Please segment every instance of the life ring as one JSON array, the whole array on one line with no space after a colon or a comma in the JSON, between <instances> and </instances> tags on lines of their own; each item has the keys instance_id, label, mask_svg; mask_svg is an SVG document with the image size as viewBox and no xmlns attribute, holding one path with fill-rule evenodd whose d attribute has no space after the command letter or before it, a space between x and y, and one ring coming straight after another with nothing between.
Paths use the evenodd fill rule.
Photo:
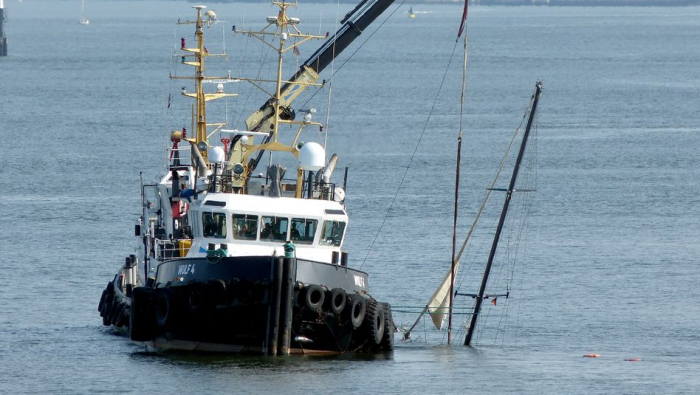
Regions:
<instances>
[{"instance_id":1,"label":"life ring","mask_svg":"<svg viewBox=\"0 0 700 395\"><path fill-rule=\"evenodd\" d=\"M371 344L377 346L381 344L385 330L385 321L384 306L375 300L373 298L367 305L367 312L365 316L364 325L365 331Z\"/></svg>"},{"instance_id":2,"label":"life ring","mask_svg":"<svg viewBox=\"0 0 700 395\"><path fill-rule=\"evenodd\" d=\"M328 298L329 310L333 312L336 316L340 316L346 306L347 302L347 294L343 288L334 288L328 292Z\"/></svg>"},{"instance_id":3,"label":"life ring","mask_svg":"<svg viewBox=\"0 0 700 395\"><path fill-rule=\"evenodd\" d=\"M159 292L156 298L155 308L155 312L156 324L161 327L167 326L172 314L172 306L171 295L167 290L163 290Z\"/></svg>"},{"instance_id":4,"label":"life ring","mask_svg":"<svg viewBox=\"0 0 700 395\"><path fill-rule=\"evenodd\" d=\"M322 307L324 303L325 299L325 294L324 290L321 286L316 284L312 284L306 288L305 295L305 304L308 309L317 312L322 312Z\"/></svg>"},{"instance_id":5,"label":"life ring","mask_svg":"<svg viewBox=\"0 0 700 395\"><path fill-rule=\"evenodd\" d=\"M366 303L365 298L357 294L349 296L349 307L347 310L349 315L349 319L351 323L354 328L360 328L364 320L366 313Z\"/></svg>"}]
</instances>

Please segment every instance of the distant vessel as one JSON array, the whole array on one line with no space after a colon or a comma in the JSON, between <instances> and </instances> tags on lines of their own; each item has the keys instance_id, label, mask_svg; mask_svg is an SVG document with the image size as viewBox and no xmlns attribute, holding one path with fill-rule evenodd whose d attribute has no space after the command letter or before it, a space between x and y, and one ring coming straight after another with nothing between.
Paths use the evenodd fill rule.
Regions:
<instances>
[{"instance_id":1,"label":"distant vessel","mask_svg":"<svg viewBox=\"0 0 700 395\"><path fill-rule=\"evenodd\" d=\"M415 18L415 14L412 7L411 6L408 12L409 19L410 18Z\"/></svg>"},{"instance_id":2,"label":"distant vessel","mask_svg":"<svg viewBox=\"0 0 700 395\"><path fill-rule=\"evenodd\" d=\"M7 56L7 38L5 37L4 30L5 17L4 10L4 0L0 0L0 56Z\"/></svg>"},{"instance_id":3,"label":"distant vessel","mask_svg":"<svg viewBox=\"0 0 700 395\"><path fill-rule=\"evenodd\" d=\"M218 19L216 14L213 10L209 10L203 15L208 19L206 19L209 24L218 22Z\"/></svg>"},{"instance_id":4,"label":"distant vessel","mask_svg":"<svg viewBox=\"0 0 700 395\"><path fill-rule=\"evenodd\" d=\"M194 133L188 137L186 128L171 132L168 171L154 183L141 185L142 214L135 228L136 247L103 292L98 307L104 325L128 331L131 339L158 349L253 353L271 355L392 351L395 328L389 304L378 301L368 293L368 273L348 267L348 253L342 250L348 218L345 203L345 185L331 182L338 158L335 154L328 160L322 144L300 141L301 132L310 127L323 131L323 124L313 121L314 109L297 110L306 114L296 121L292 102L305 88L318 85L319 73L388 7L394 0L373 0L363 8L353 10L335 35L315 36L300 33L299 19L288 16L287 9L297 3L271 1L280 10L277 15L267 17L267 26L261 31L232 30L258 39L278 52L272 63L277 72L274 80L206 76L205 62L214 55L204 45L204 29L210 25L203 6L196 6L197 20L178 23L195 25L195 44L188 46L184 37L180 39L179 63L194 68L194 76L171 76L172 79L192 81L194 89L181 88L181 96L195 100L191 110ZM208 122L209 101L237 95L223 92L225 84L247 80L271 96L245 120L245 130L223 129L227 124ZM327 39L288 81L282 78L283 55L309 39ZM297 161L292 178L283 178L287 170L277 160ZM221 138L225 148L212 145L211 134L224 131L230 138ZM261 163L267 175L254 171ZM305 137L318 138L319 133L306 133ZM264 91L262 84L275 85ZM269 162L261 156L270 153Z\"/></svg>"},{"instance_id":5,"label":"distant vessel","mask_svg":"<svg viewBox=\"0 0 700 395\"><path fill-rule=\"evenodd\" d=\"M90 20L84 16L85 0L82 0L80 16L79 20L79 24L86 25L90 24Z\"/></svg>"}]
</instances>

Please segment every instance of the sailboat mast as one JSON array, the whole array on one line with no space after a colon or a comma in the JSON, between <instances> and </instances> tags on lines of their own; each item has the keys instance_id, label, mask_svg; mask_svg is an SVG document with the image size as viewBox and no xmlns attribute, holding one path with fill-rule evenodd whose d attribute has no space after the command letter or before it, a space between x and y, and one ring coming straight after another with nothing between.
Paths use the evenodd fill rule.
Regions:
<instances>
[{"instance_id":1,"label":"sailboat mast","mask_svg":"<svg viewBox=\"0 0 700 395\"><path fill-rule=\"evenodd\" d=\"M452 252L452 258L450 279L449 302L448 327L447 332L447 340L448 344L451 344L452 321L455 275L456 257L456 236L457 230L458 208L459 186L460 177L461 157L462 135L462 131L460 130L458 141L456 172L455 192L454 203L454 216L453 229Z\"/></svg>"},{"instance_id":2,"label":"sailboat mast","mask_svg":"<svg viewBox=\"0 0 700 395\"><path fill-rule=\"evenodd\" d=\"M461 155L461 150L463 131L462 123L463 119L466 87L467 69L467 49L468 35L465 35L463 47L462 87L460 103L459 134L458 141L457 163L455 193L455 205L454 216L452 257L450 277L449 302L448 335L448 344L451 344L452 317L453 313L454 284L455 280L457 261L459 258L456 257L456 240L458 209L458 197L460 173Z\"/></svg>"},{"instance_id":3,"label":"sailboat mast","mask_svg":"<svg viewBox=\"0 0 700 395\"><path fill-rule=\"evenodd\" d=\"M494 238L482 280L475 302L475 306L464 344L466 346L470 346L473 335L476 328L477 319L479 314L490 272L506 217L509 206L515 186L519 170L526 147L534 117L536 112L538 101L541 93L542 85L541 81L537 81L536 85L526 129L523 136L522 141L515 164L514 169L509 186L506 192L506 197Z\"/></svg>"}]
</instances>

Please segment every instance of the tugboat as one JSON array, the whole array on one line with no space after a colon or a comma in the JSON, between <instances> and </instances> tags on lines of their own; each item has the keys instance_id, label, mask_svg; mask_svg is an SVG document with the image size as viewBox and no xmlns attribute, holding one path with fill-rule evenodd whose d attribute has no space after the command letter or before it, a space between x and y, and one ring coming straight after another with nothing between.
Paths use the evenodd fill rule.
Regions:
<instances>
[{"instance_id":1,"label":"tugboat","mask_svg":"<svg viewBox=\"0 0 700 395\"><path fill-rule=\"evenodd\" d=\"M250 80L256 87L262 82L240 78L205 76L205 63L212 54L204 47L204 31L212 22L202 16L204 6L196 6L196 20L177 23L195 25L196 44L189 47L183 37L180 43L179 63L194 67L194 76L170 76L174 79L192 80L194 91L182 88L181 94L194 100L192 111L193 136L188 138L186 128L171 132L168 171L153 184L141 184L142 212L135 229L136 247L103 291L98 308L104 324L128 333L131 339L159 350L209 351L274 355L392 351L395 327L389 304L378 301L368 293L368 273L348 267L348 254L341 249L349 219L344 201L347 168L342 186L331 181L338 159L334 153L328 161L323 145L315 142L301 143L300 136L305 127L322 130L323 124L313 121L313 110L298 110L306 115L297 121L290 103L308 86L320 86L318 73L394 1L376 0L360 10L360 6L345 17L344 23L335 36L303 35L298 28L299 19L288 16L287 9L297 4L272 1L279 9L278 15L267 18L267 27L258 32L231 29L236 33L254 36L277 50L277 76L270 99L245 121L246 130L224 129L227 123L207 123L207 102L236 95L224 92L224 83ZM282 80L283 53L310 39L327 39L326 43L307 60L289 81ZM282 155L296 162L295 177L285 179L286 167L271 161ZM264 152L273 153L265 174L255 173ZM223 147L214 145L209 137L217 131L226 135ZM294 130L291 136L282 136L279 129Z\"/></svg>"}]
</instances>

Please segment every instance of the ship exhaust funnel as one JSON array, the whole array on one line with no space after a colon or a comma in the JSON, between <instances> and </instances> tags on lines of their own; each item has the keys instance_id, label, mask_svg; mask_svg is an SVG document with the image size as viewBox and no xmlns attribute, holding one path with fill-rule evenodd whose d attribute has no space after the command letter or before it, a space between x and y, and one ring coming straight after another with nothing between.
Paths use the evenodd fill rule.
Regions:
<instances>
[{"instance_id":1,"label":"ship exhaust funnel","mask_svg":"<svg viewBox=\"0 0 700 395\"><path fill-rule=\"evenodd\" d=\"M333 154L330 160L328 165L325 170L323 174L323 182L327 184L330 183L330 180L333 172L336 166L338 161L338 157L337 154Z\"/></svg>"},{"instance_id":2,"label":"ship exhaust funnel","mask_svg":"<svg viewBox=\"0 0 700 395\"><path fill-rule=\"evenodd\" d=\"M281 197L281 180L284 176L286 170L285 166L277 165L278 164L269 166L267 171L270 182L269 197Z\"/></svg>"},{"instance_id":3,"label":"ship exhaust funnel","mask_svg":"<svg viewBox=\"0 0 700 395\"><path fill-rule=\"evenodd\" d=\"M197 175L200 177L206 177L207 173L207 165L199 149L196 144L191 144L191 154L194 162L194 166L197 170Z\"/></svg>"}]
</instances>

